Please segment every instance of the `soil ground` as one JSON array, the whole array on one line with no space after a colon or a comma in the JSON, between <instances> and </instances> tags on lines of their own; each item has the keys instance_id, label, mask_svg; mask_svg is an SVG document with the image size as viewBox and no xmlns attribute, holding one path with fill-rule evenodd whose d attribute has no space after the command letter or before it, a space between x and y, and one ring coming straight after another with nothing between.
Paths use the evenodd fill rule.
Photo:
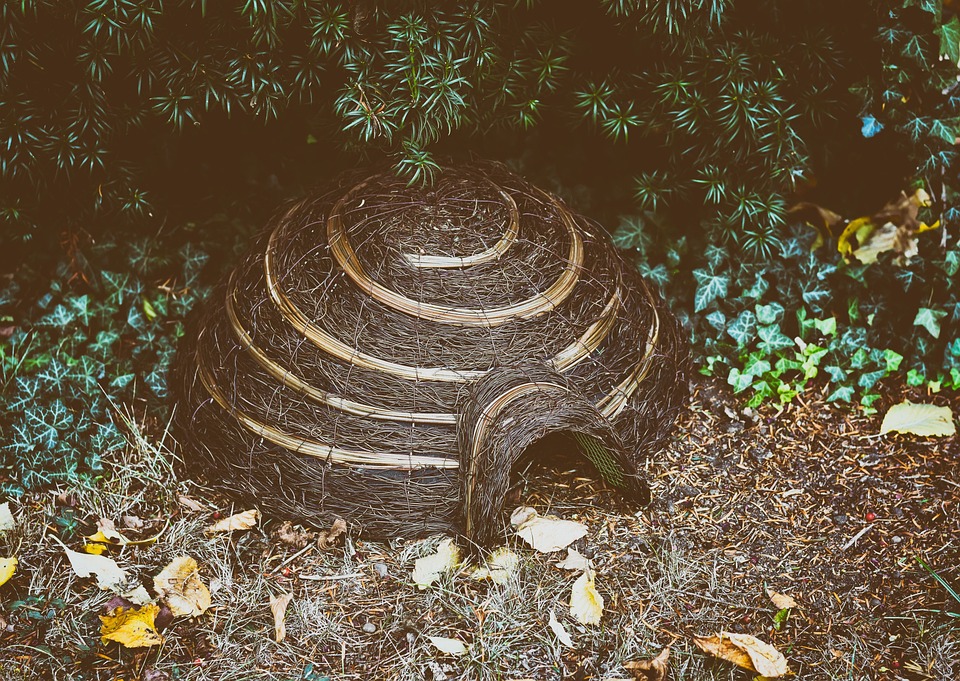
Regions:
<instances>
[{"instance_id":1,"label":"soil ground","mask_svg":"<svg viewBox=\"0 0 960 681\"><path fill-rule=\"evenodd\" d=\"M585 470L532 467L522 475L516 503L586 524L590 532L573 546L593 561L605 609L600 626L580 626L569 614L569 592L575 576L552 565L564 554L538 555L507 531L503 541L521 556L520 569L503 585L472 580L466 568L421 591L410 580L414 559L433 551L440 538L379 544L351 536L331 549L285 544L278 535L279 521L268 519L252 531L209 537L203 533L214 515L234 512L228 502L177 476L162 426L140 418L131 448L115 456L99 483L13 501L18 529L0 536L0 556L17 555L21 565L12 580L0 588L0 679L288 680L353 679L630 679L623 663L648 658L671 645L668 679L751 679L756 675L706 656L690 638L725 631L753 634L782 650L798 679L816 681L851 679L956 681L960 670L960 604L916 559L920 558L946 582L960 589L960 446L957 439L878 434L881 418L835 408L811 393L782 410L742 411L722 386L699 380L671 443L646 464L655 502L643 510L626 508ZM128 546L112 557L147 584L173 557L186 554L198 559L201 577L213 590L213 607L203 617L165 622L163 645L131 650L100 642L99 620L112 596L74 575L55 536L77 551L99 517L120 521L134 515L144 526L124 531L136 538L160 535L155 543ZM276 644L269 597L292 592L284 641ZM958 396L911 394L893 388L878 406L880 414L903 397L960 407ZM465 656L449 657L432 646L428 636L457 638L470 646ZM790 595L798 602L784 622L766 591ZM570 633L574 647L563 647L547 624L552 610Z\"/></svg>"}]
</instances>

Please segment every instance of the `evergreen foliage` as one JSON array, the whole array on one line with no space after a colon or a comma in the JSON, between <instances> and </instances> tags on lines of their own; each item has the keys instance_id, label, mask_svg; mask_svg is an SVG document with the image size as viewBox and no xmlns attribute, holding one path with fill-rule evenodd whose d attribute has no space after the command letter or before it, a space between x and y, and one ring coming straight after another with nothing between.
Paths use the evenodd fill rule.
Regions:
<instances>
[{"instance_id":1,"label":"evergreen foliage","mask_svg":"<svg viewBox=\"0 0 960 681\"><path fill-rule=\"evenodd\" d=\"M200 164L215 174L215 159L190 157L177 143L202 139L229 119L257 122L231 143L253 149L271 125L291 128L374 154L387 154L412 181L428 180L436 170L435 150L485 146L488 138L564 120L565 132L547 127L555 144L594 145L601 136L610 150L610 174L630 180L640 209L675 211L677 222L708 230L712 239L732 243L754 258L770 254L784 221L787 195L811 178L812 148L837 139L832 123L850 112L849 86L862 81L868 110L894 76L881 69L879 54L854 36L876 32L891 0L852 0L840 6L823 0L773 3L751 0L646 0L557 3L486 0L458 3L297 0L236 0L212 3L201 0L5 0L0 6L0 150L0 216L9 235L47 235L61 229L67 215L89 227L94 216L110 216L111 229L164 212L172 201L177 176ZM900 29L889 40L930 57L925 33ZM925 113L921 129L946 137L949 123ZM264 160L268 164L304 145L306 133Z\"/></svg>"},{"instance_id":2,"label":"evergreen foliage","mask_svg":"<svg viewBox=\"0 0 960 681\"><path fill-rule=\"evenodd\" d=\"M0 0L0 217L2 274L15 273L0 297L0 353L5 407L0 428L0 494L98 471L100 454L121 445L124 409L144 404L161 415L166 369L188 308L205 288L199 276L205 255L232 249L233 237L186 246L200 237L162 227L231 202L252 203L250 188L281 184L286 191L361 157L388 160L413 182L430 182L442 155L468 151L518 162L541 183L552 176L560 189L582 181L598 218L626 214L615 237L686 316L702 372L720 375L753 404L789 400L815 380L828 381L829 398L872 407L882 379L898 373L917 386L960 388L960 304L956 138L960 99L960 19L939 0L599 0L577 3L493 0L454 3L299 0ZM847 216L869 214L899 193L923 186L934 199L925 220L941 227L920 237L920 255L903 267L886 257L871 265L848 264L836 251L836 233L820 248L787 208L798 199L817 202ZM56 267L21 266L27 254L50 255Z\"/></svg>"}]
</instances>

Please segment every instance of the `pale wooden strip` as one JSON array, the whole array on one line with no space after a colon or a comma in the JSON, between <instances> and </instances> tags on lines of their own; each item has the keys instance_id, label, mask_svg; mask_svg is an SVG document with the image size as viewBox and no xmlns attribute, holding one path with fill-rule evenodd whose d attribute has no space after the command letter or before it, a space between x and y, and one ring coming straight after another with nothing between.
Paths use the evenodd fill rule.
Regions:
<instances>
[{"instance_id":1,"label":"pale wooden strip","mask_svg":"<svg viewBox=\"0 0 960 681\"><path fill-rule=\"evenodd\" d=\"M424 269L456 269L465 268L497 260L515 243L519 232L519 213L514 199L506 192L497 186L496 188L507 205L509 212L509 219L503 235L494 245L480 252L465 256L443 256L405 253L401 256L413 267Z\"/></svg>"},{"instance_id":2,"label":"pale wooden strip","mask_svg":"<svg viewBox=\"0 0 960 681\"><path fill-rule=\"evenodd\" d=\"M201 381L208 393L221 408L233 415L242 426L255 434L291 451L322 459L334 463L370 468L412 470L426 468L457 469L460 463L453 459L415 455L402 455L377 452L356 451L337 448L309 439L291 435L251 417L230 404L198 357L198 370Z\"/></svg>"},{"instance_id":3,"label":"pale wooden strip","mask_svg":"<svg viewBox=\"0 0 960 681\"><path fill-rule=\"evenodd\" d=\"M568 371L587 357L603 343L616 321L621 300L619 288L613 294L601 312L600 317L586 329L579 339L553 357L550 362L554 369L560 372Z\"/></svg>"},{"instance_id":4,"label":"pale wooden strip","mask_svg":"<svg viewBox=\"0 0 960 681\"><path fill-rule=\"evenodd\" d=\"M347 192L332 209L327 221L327 236L331 254L343 270L359 288L381 303L409 315L445 324L488 327L501 325L516 319L530 318L553 309L568 297L575 287L582 269L584 257L584 249L581 235L570 213L554 198L543 192L539 192L559 210L571 242L569 252L562 274L546 291L538 293L534 297L516 304L486 309L475 309L440 305L414 300L385 287L372 279L364 270L347 237L340 214L343 205L353 193L366 186L365 181Z\"/></svg>"},{"instance_id":5,"label":"pale wooden strip","mask_svg":"<svg viewBox=\"0 0 960 681\"><path fill-rule=\"evenodd\" d=\"M457 424L457 415L450 413L411 412L390 410L353 401L315 387L305 382L298 376L275 362L253 343L252 338L243 326L236 311L236 290L231 282L226 299L226 312L232 331L240 344L264 370L290 388L321 404L358 416L366 416L374 419L429 424Z\"/></svg>"}]
</instances>

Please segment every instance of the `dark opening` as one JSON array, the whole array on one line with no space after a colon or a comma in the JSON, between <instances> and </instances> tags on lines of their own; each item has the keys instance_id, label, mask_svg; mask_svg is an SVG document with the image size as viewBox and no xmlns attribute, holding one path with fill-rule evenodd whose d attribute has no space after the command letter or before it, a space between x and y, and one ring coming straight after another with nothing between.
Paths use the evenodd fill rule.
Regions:
<instances>
[{"instance_id":1,"label":"dark opening","mask_svg":"<svg viewBox=\"0 0 960 681\"><path fill-rule=\"evenodd\" d=\"M508 505L517 503L528 494L550 490L563 496L568 490L572 493L583 487L583 478L589 478L593 483L591 487L598 492L614 492L623 486L623 473L614 458L598 438L571 431L556 431L548 434L537 440L522 452L511 471L511 486L507 496Z\"/></svg>"}]
</instances>

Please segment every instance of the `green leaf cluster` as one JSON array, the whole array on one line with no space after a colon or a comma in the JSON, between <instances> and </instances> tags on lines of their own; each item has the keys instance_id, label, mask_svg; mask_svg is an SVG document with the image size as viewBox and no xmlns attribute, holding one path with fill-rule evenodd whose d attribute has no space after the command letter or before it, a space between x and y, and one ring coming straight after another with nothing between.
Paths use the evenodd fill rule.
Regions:
<instances>
[{"instance_id":1,"label":"green leaf cluster","mask_svg":"<svg viewBox=\"0 0 960 681\"><path fill-rule=\"evenodd\" d=\"M104 455L127 444L127 421L143 418L139 410L148 405L152 418L163 418L166 394L166 376L179 338L184 334L184 318L206 288L199 278L209 256L192 243L182 243L178 247L172 237L88 246L60 262L49 289L17 317L5 320L12 334L0 344L0 368L5 408L0 418L0 496L82 477L96 477ZM0 304L24 301L18 278L0 290Z\"/></svg>"}]
</instances>

